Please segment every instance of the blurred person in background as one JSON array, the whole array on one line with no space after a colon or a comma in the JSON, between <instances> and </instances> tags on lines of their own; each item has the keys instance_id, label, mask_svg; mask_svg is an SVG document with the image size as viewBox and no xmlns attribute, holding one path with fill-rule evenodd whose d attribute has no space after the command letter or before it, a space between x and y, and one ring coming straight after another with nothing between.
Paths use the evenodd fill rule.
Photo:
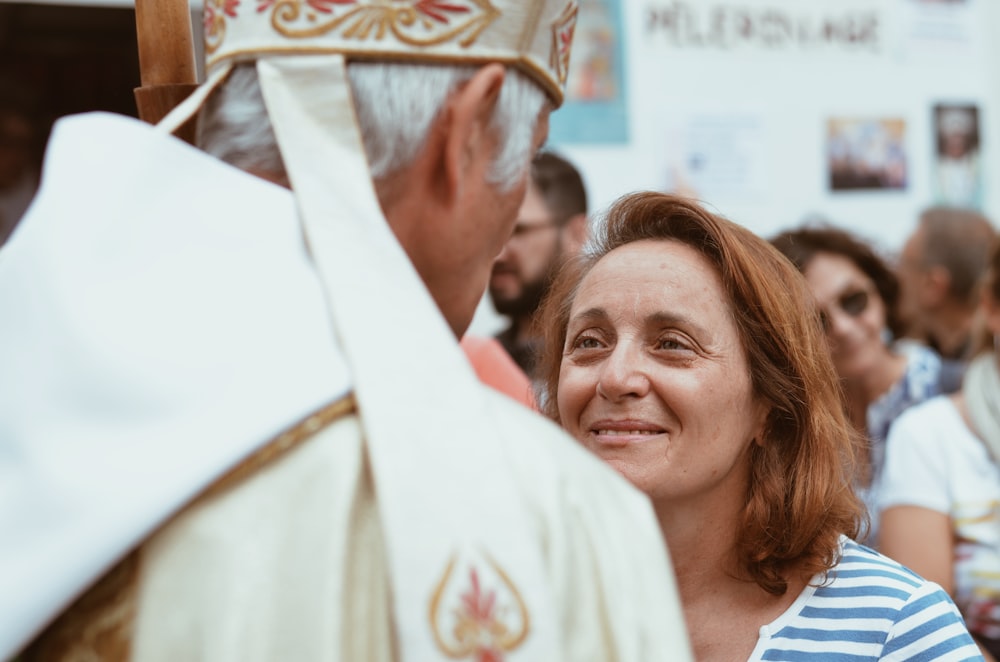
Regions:
<instances>
[{"instance_id":1,"label":"blurred person in background","mask_svg":"<svg viewBox=\"0 0 1000 662\"><path fill-rule=\"evenodd\" d=\"M874 544L878 525L875 493L884 456L884 443L891 422L907 408L940 393L941 360L934 351L916 344L898 345L893 340L904 330L898 310L899 280L868 243L841 229L823 225L810 225L780 233L771 241L805 276L819 309L828 344L843 392L849 420L868 441L854 481L869 511L871 528L864 542Z\"/></svg>"},{"instance_id":2,"label":"blurred person in background","mask_svg":"<svg viewBox=\"0 0 1000 662\"><path fill-rule=\"evenodd\" d=\"M963 374L972 354L972 321L977 308L977 287L987 267L990 249L996 236L995 228L986 217L972 210L936 206L923 211L914 230L904 244L897 269L901 287L901 313L907 326L906 335L926 344L941 356L943 364L941 384L945 394L960 389Z\"/></svg>"},{"instance_id":3,"label":"blurred person in background","mask_svg":"<svg viewBox=\"0 0 1000 662\"><path fill-rule=\"evenodd\" d=\"M588 237L587 194L581 175L575 166L564 158L551 152L543 152L533 160L528 187L511 237L495 260L489 284L490 297L497 312L509 318L509 326L496 336L513 359L529 377L533 376L541 336L534 324L534 318L555 271L564 259L579 252Z\"/></svg>"},{"instance_id":4,"label":"blurred person in background","mask_svg":"<svg viewBox=\"0 0 1000 662\"><path fill-rule=\"evenodd\" d=\"M882 525L879 544L883 552L945 588L953 596L972 634L993 659L1000 657L1000 466L1000 353L997 348L1000 335L1000 244L995 244L988 265L988 275L981 291L981 328L973 343L975 359L971 363L960 392L935 398L904 412L892 426L887 442L886 461L879 497Z\"/></svg>"}]
</instances>

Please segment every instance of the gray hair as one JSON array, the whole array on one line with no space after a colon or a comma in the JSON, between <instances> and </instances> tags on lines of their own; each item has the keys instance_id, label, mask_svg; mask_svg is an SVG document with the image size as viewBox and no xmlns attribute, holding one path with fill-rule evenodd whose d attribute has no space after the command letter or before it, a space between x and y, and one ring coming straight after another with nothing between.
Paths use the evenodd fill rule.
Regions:
<instances>
[{"instance_id":1,"label":"gray hair","mask_svg":"<svg viewBox=\"0 0 1000 662\"><path fill-rule=\"evenodd\" d=\"M474 75L478 67L370 62L352 62L348 68L356 111L373 178L379 181L410 165L427 137L429 128L451 92ZM251 62L236 66L226 81L207 103L199 123L199 146L205 151L238 168L284 175L285 169L260 90L256 70ZM509 68L491 122L501 144L490 171L489 181L505 192L514 187L529 166L535 123L547 99L540 87L518 71Z\"/></svg>"}]
</instances>

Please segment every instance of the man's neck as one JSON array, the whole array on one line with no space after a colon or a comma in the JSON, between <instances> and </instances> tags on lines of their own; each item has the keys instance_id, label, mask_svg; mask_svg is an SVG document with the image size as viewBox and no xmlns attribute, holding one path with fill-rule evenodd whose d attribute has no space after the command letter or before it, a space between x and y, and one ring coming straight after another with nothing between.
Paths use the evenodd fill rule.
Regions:
<instances>
[{"instance_id":1,"label":"man's neck","mask_svg":"<svg viewBox=\"0 0 1000 662\"><path fill-rule=\"evenodd\" d=\"M971 325L971 314L964 310L952 309L941 312L933 324L927 326L927 343L945 359L964 359L967 352L970 339Z\"/></svg>"}]
</instances>

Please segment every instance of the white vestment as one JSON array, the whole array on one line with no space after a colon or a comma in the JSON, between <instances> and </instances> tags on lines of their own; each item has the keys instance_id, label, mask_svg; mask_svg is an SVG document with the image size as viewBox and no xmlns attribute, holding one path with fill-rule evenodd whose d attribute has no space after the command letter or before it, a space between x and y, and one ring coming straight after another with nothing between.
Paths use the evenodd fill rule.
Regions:
<instances>
[{"instance_id":1,"label":"white vestment","mask_svg":"<svg viewBox=\"0 0 1000 662\"><path fill-rule=\"evenodd\" d=\"M14 653L121 557L139 546L132 653L133 660L261 660L452 659L470 646L465 625L508 645L503 660L540 659L539 649L567 660L688 660L688 646L666 552L647 499L543 419L480 386L471 374L444 383L430 370L408 388L431 391L446 406L454 392L503 440L487 467L472 464L478 443L442 419L436 429L413 432L449 437L464 459L410 441L405 433L379 444L374 463L362 398L360 415L341 416L241 479L190 502L240 462L301 421L356 389L350 358L340 350L289 191L237 171L136 121L99 114L60 121L54 132L38 198L0 256L0 544L0 658ZM457 528L478 510L494 512L493 492L466 489L451 501L431 498L459 485L476 485L479 476L502 476L519 535L531 541L541 562L541 586L518 575L518 558L497 551L512 520L474 522L489 534L482 545L437 546L437 535L453 501ZM408 554L440 570L404 578ZM401 346L421 353L420 337L409 337L404 316L396 329ZM391 464L393 442L405 458L382 485L380 469ZM406 419L377 429L406 431ZM540 647L546 623L552 623L551 641ZM425 494L435 508L421 517Z\"/></svg>"}]
</instances>

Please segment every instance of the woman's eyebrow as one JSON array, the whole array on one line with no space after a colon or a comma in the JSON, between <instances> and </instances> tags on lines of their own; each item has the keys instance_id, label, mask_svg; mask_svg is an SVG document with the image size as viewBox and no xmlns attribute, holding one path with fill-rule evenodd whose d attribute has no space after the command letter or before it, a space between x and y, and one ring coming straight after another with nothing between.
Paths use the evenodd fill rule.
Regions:
<instances>
[{"instance_id":1,"label":"woman's eyebrow","mask_svg":"<svg viewBox=\"0 0 1000 662\"><path fill-rule=\"evenodd\" d=\"M653 326L657 326L676 325L691 328L697 333L704 333L707 331L705 327L693 318L689 316L677 313L663 311L649 314L646 319L648 325Z\"/></svg>"}]
</instances>

